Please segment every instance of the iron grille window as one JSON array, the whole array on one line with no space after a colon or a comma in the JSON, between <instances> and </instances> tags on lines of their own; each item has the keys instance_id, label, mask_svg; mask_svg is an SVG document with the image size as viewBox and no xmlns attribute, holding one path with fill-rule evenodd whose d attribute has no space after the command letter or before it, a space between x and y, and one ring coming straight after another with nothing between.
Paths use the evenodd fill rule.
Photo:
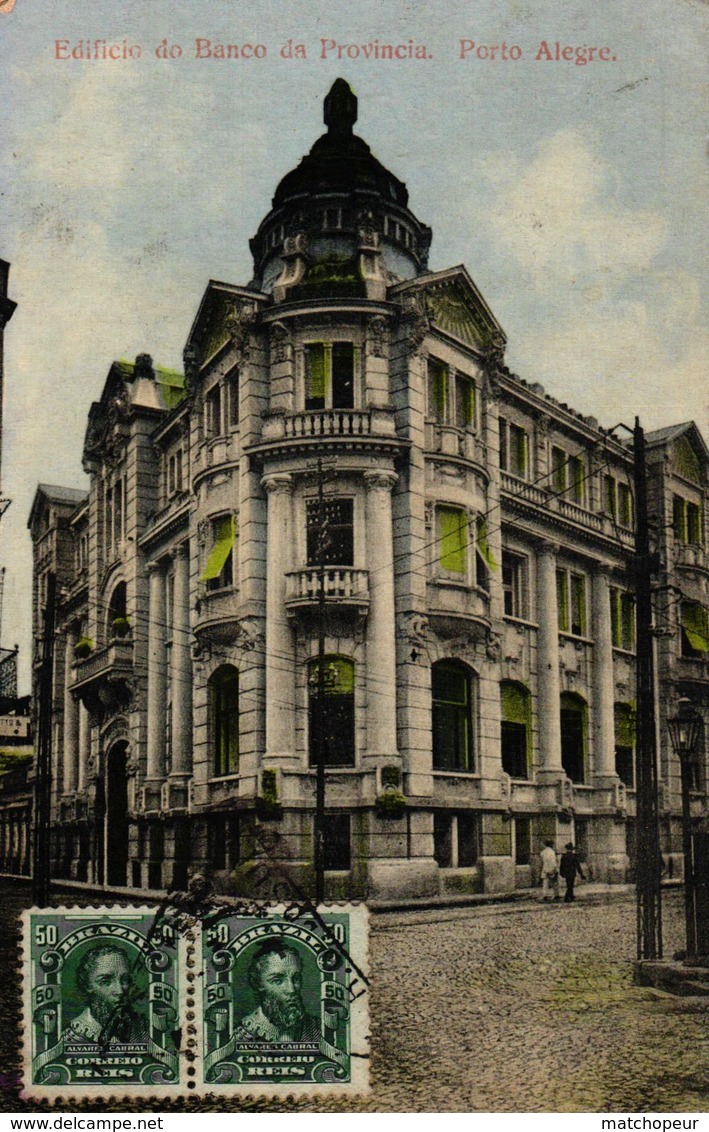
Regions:
<instances>
[{"instance_id":1,"label":"iron grille window","mask_svg":"<svg viewBox=\"0 0 709 1132\"><path fill-rule=\"evenodd\" d=\"M312 662L309 667L308 685L309 693L309 749L311 766L317 765L318 745L320 733L323 747L323 758L326 766L354 766L355 760L354 663L346 658L331 655L325 657L323 682L324 688L322 712L318 711L319 678L317 661Z\"/></svg>"},{"instance_id":2,"label":"iron grille window","mask_svg":"<svg viewBox=\"0 0 709 1132\"><path fill-rule=\"evenodd\" d=\"M433 765L435 769L469 771L473 770L472 689L470 674L463 664L452 661L438 661L432 667L432 729Z\"/></svg>"},{"instance_id":3,"label":"iron grille window","mask_svg":"<svg viewBox=\"0 0 709 1132\"><path fill-rule=\"evenodd\" d=\"M531 833L531 822L530 818L522 817L516 817L514 821L515 849L515 864L519 866L525 866L530 864L531 860L531 846L532 842Z\"/></svg>"},{"instance_id":4,"label":"iron grille window","mask_svg":"<svg viewBox=\"0 0 709 1132\"><path fill-rule=\"evenodd\" d=\"M326 498L321 506L317 499L306 500L307 565L311 566L319 565L321 556L324 564L343 566L354 564L353 500L341 498Z\"/></svg>"},{"instance_id":5,"label":"iron grille window","mask_svg":"<svg viewBox=\"0 0 709 1132\"><path fill-rule=\"evenodd\" d=\"M209 684L211 704L211 726L214 775L221 776L238 772L239 742L239 676L237 670L229 666L224 666L211 677Z\"/></svg>"},{"instance_id":6,"label":"iron grille window","mask_svg":"<svg viewBox=\"0 0 709 1132\"><path fill-rule=\"evenodd\" d=\"M326 871L351 871L351 818L349 814L324 814L324 867Z\"/></svg>"}]
</instances>

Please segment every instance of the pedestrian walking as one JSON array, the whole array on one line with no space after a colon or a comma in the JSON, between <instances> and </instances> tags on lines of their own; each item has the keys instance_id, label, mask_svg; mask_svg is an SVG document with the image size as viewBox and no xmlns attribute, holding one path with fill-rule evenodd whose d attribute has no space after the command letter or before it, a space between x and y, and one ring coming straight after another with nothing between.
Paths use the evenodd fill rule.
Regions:
<instances>
[{"instance_id":1,"label":"pedestrian walking","mask_svg":"<svg viewBox=\"0 0 709 1132\"><path fill-rule=\"evenodd\" d=\"M582 880L586 880L582 870L580 860L574 848L573 843L570 842L565 845L565 851L561 857L559 867L559 873L566 883L566 890L564 898L564 902L568 903L575 901L574 887L577 874Z\"/></svg>"},{"instance_id":2,"label":"pedestrian walking","mask_svg":"<svg viewBox=\"0 0 709 1132\"><path fill-rule=\"evenodd\" d=\"M545 846L540 855L542 892L541 901L559 900L559 877L557 855L552 840L546 840Z\"/></svg>"}]
</instances>

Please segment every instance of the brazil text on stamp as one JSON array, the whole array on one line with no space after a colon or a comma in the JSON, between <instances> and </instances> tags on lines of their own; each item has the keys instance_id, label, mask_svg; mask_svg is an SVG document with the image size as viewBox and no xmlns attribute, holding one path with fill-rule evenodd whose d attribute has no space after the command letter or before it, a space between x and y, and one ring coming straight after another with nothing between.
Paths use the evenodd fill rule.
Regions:
<instances>
[{"instance_id":1,"label":"brazil text on stamp","mask_svg":"<svg viewBox=\"0 0 709 1132\"><path fill-rule=\"evenodd\" d=\"M368 1083L367 916L366 908L352 905L310 911L273 908L265 916L227 915L201 932L201 997L202 1049L200 1087L203 1092L230 1092L236 1088L245 1093L275 1095L293 1093L364 1092Z\"/></svg>"},{"instance_id":2,"label":"brazil text on stamp","mask_svg":"<svg viewBox=\"0 0 709 1132\"><path fill-rule=\"evenodd\" d=\"M90 909L80 907L26 911L23 916L23 1007L24 1045L23 1068L25 1095L35 1098L137 1094L166 1097L186 1091L180 1043L184 940L179 939L174 926L150 908L112 908Z\"/></svg>"}]
</instances>

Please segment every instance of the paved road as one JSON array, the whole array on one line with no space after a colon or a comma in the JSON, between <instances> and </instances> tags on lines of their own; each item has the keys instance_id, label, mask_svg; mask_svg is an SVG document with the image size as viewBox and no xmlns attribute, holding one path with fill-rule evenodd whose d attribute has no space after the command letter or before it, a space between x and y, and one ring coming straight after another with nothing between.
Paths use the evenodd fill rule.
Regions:
<instances>
[{"instance_id":1,"label":"paved road","mask_svg":"<svg viewBox=\"0 0 709 1132\"><path fill-rule=\"evenodd\" d=\"M360 1101L314 1105L299 1100L279 1106L290 1111L709 1111L709 1001L673 998L632 984L635 912L633 900L583 906L583 893L575 906L531 904L379 915L374 918L371 946L372 1095ZM665 900L665 949L668 954L682 945L681 897L674 893ZM11 1030L0 1027L2 1068L14 1069L17 1055ZM13 892L0 903L0 930L6 937L21 896ZM8 981L2 986L3 1008L16 1017L18 998ZM176 1103L176 1110L210 1107L207 1101ZM222 1111L243 1106L220 1099L215 1107ZM7 1096L6 1109L19 1111L23 1105ZM145 1105L116 1106L121 1111L145 1111ZM279 1111L266 1103L248 1108Z\"/></svg>"}]
</instances>

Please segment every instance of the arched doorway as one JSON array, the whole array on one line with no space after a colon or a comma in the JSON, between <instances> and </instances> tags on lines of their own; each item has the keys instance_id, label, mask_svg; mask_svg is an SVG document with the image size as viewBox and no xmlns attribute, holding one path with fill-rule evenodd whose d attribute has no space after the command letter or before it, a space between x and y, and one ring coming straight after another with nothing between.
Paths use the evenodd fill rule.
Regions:
<instances>
[{"instance_id":1,"label":"arched doorway","mask_svg":"<svg viewBox=\"0 0 709 1132\"><path fill-rule=\"evenodd\" d=\"M127 886L128 844L129 827L128 822L127 765L127 742L121 741L114 744L108 752L106 763L105 788L105 828L106 884L116 886Z\"/></svg>"}]
</instances>

